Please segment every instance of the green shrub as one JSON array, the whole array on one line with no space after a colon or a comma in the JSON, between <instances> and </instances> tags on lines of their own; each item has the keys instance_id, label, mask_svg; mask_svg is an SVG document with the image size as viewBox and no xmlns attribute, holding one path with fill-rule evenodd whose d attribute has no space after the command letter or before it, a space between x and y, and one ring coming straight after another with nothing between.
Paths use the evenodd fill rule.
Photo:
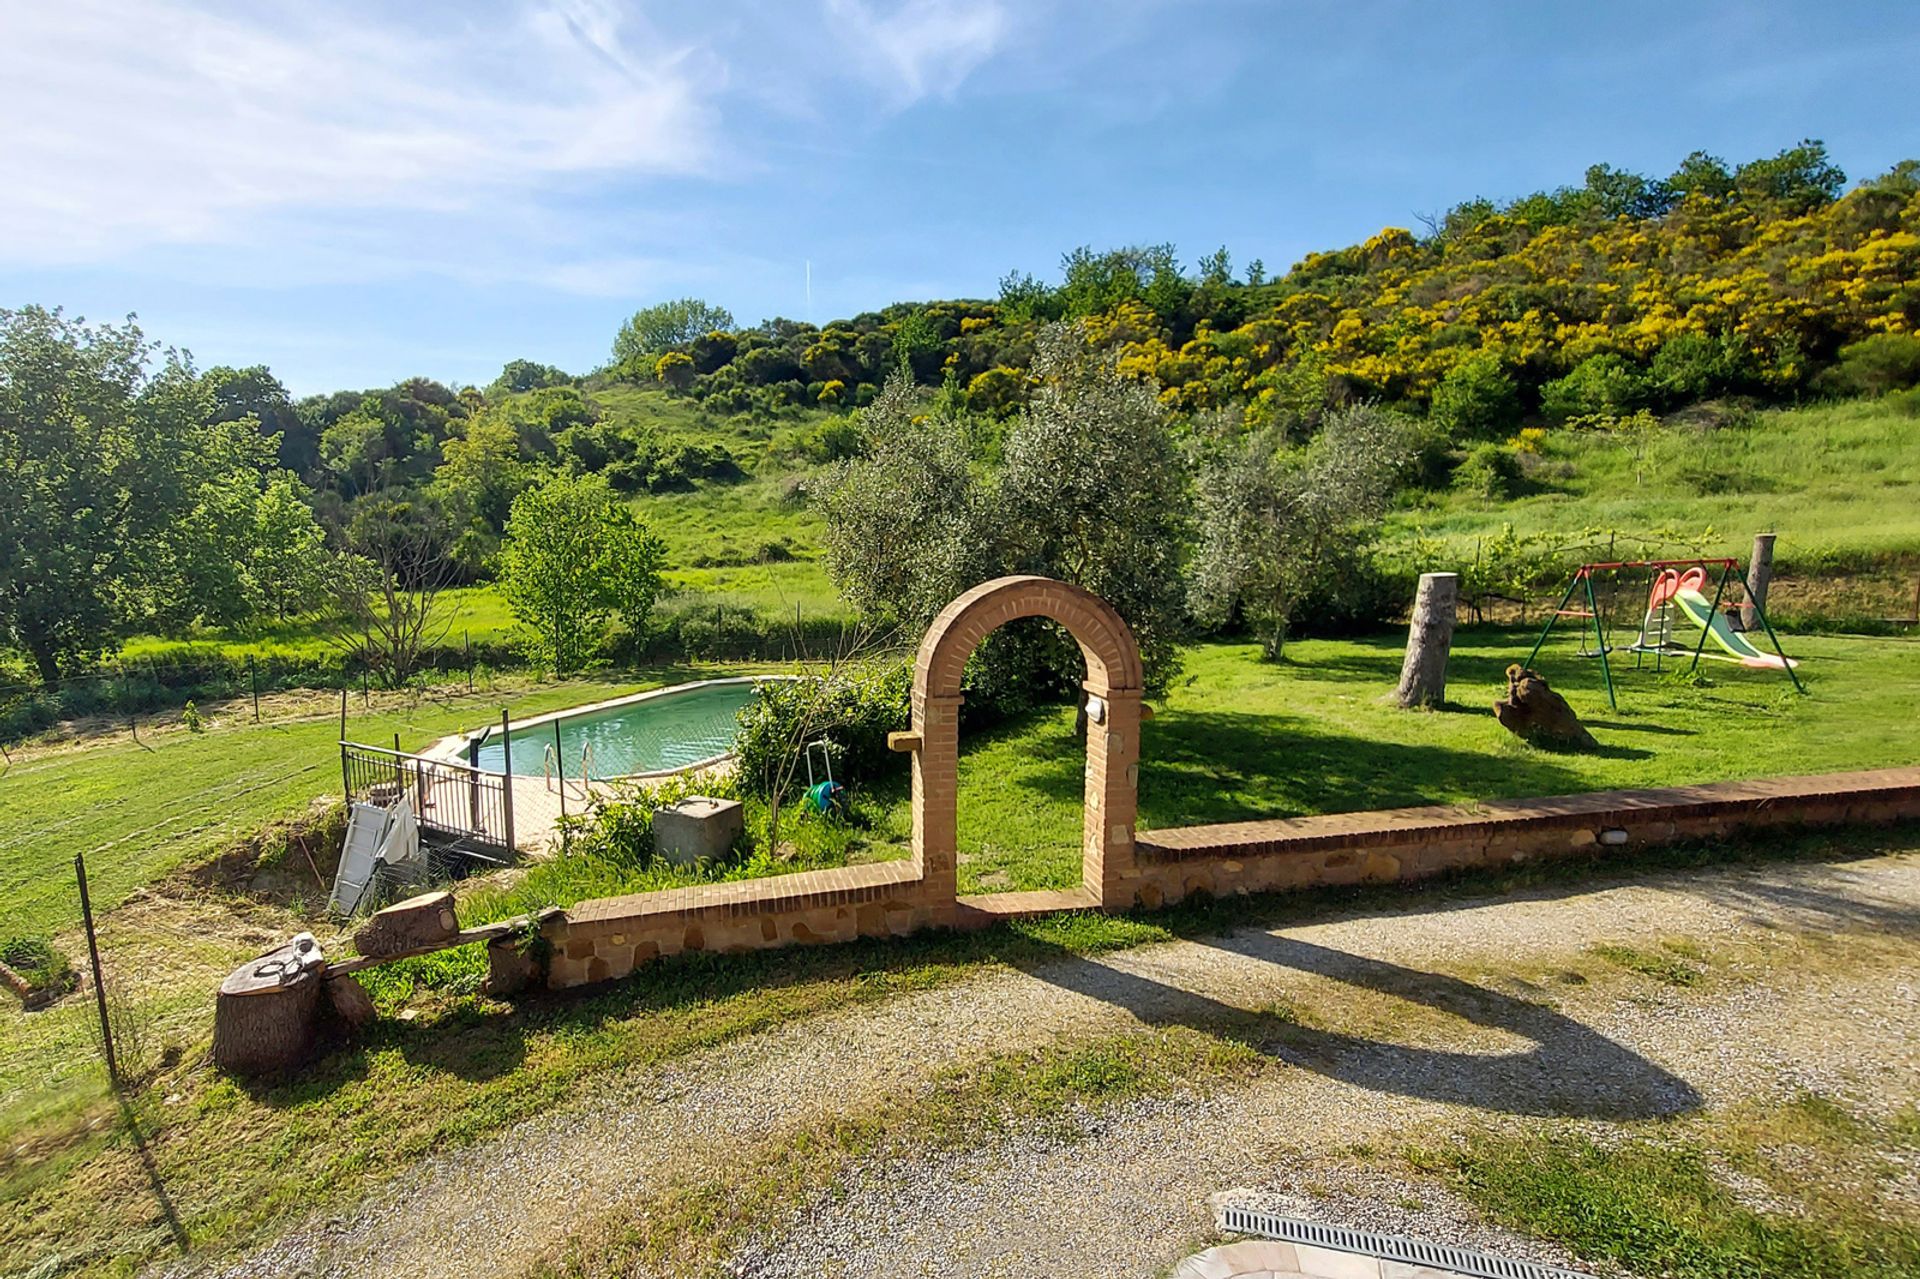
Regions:
<instances>
[{"instance_id":1,"label":"green shrub","mask_svg":"<svg viewBox=\"0 0 1920 1279\"><path fill-rule=\"evenodd\" d=\"M1920 384L1920 335L1900 333L1881 333L1842 348L1838 363L1819 377L1817 384L1823 391L1843 395L1880 395Z\"/></svg>"},{"instance_id":2,"label":"green shrub","mask_svg":"<svg viewBox=\"0 0 1920 1279\"><path fill-rule=\"evenodd\" d=\"M761 683L755 700L742 710L735 745L741 787L756 795L766 795L779 784L781 772L788 772L787 790L804 781L804 768L791 764L808 741L825 740L837 779L844 781L871 777L898 765L900 759L887 746L887 733L906 729L911 723L912 668L903 660L857 666L826 677L810 676L792 680L771 680Z\"/></svg>"},{"instance_id":3,"label":"green shrub","mask_svg":"<svg viewBox=\"0 0 1920 1279\"><path fill-rule=\"evenodd\" d=\"M743 798L735 775L721 772L698 775L680 775L654 784L619 787L612 795L596 795L585 814L568 817L568 858L597 860L626 871L650 867L656 854L652 824L655 810L694 795L726 799ZM732 850L737 855L746 851L743 845Z\"/></svg>"},{"instance_id":4,"label":"green shrub","mask_svg":"<svg viewBox=\"0 0 1920 1279\"><path fill-rule=\"evenodd\" d=\"M4 962L37 990L65 983L72 977L74 971L70 962L45 936L32 934L0 934L0 962Z\"/></svg>"},{"instance_id":5,"label":"green shrub","mask_svg":"<svg viewBox=\"0 0 1920 1279\"><path fill-rule=\"evenodd\" d=\"M1449 371L1434 391L1429 417L1453 440L1507 436L1520 422L1521 408L1516 388L1496 355L1484 354L1472 357Z\"/></svg>"},{"instance_id":6,"label":"green shrub","mask_svg":"<svg viewBox=\"0 0 1920 1279\"><path fill-rule=\"evenodd\" d=\"M1563 377L1547 383L1542 392L1542 409L1548 417L1558 422L1571 418L1597 415L1620 416L1630 413L1648 403L1649 389L1646 379L1638 368L1619 355L1608 353L1588 358Z\"/></svg>"},{"instance_id":7,"label":"green shrub","mask_svg":"<svg viewBox=\"0 0 1920 1279\"><path fill-rule=\"evenodd\" d=\"M1487 442L1474 446L1454 471L1453 482L1455 487L1490 500L1504 500L1514 495L1523 479L1521 466L1517 453L1502 444Z\"/></svg>"}]
</instances>

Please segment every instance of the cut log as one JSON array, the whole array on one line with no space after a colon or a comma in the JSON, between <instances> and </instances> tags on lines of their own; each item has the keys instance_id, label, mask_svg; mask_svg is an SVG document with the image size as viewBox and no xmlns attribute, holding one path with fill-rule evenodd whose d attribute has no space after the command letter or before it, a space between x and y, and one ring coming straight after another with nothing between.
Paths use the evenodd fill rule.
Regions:
<instances>
[{"instance_id":1,"label":"cut log","mask_svg":"<svg viewBox=\"0 0 1920 1279\"><path fill-rule=\"evenodd\" d=\"M355 935L355 947L363 957L385 957L432 948L452 940L459 932L454 899L450 892L440 891L414 897L380 910Z\"/></svg>"},{"instance_id":2,"label":"cut log","mask_svg":"<svg viewBox=\"0 0 1920 1279\"><path fill-rule=\"evenodd\" d=\"M1404 708L1437 707L1445 702L1446 673L1459 596L1459 576L1455 573L1424 573L1420 577L1396 700Z\"/></svg>"},{"instance_id":3,"label":"cut log","mask_svg":"<svg viewBox=\"0 0 1920 1279\"><path fill-rule=\"evenodd\" d=\"M373 1019L376 1010L370 997L356 978L350 975L330 975L323 981L332 1012L351 1030L358 1030Z\"/></svg>"},{"instance_id":4,"label":"cut log","mask_svg":"<svg viewBox=\"0 0 1920 1279\"><path fill-rule=\"evenodd\" d=\"M1496 719L1505 728L1533 744L1552 748L1586 750L1596 749L1598 744L1563 697L1549 688L1546 681L1535 672L1515 664L1507 667L1508 695L1492 704Z\"/></svg>"},{"instance_id":5,"label":"cut log","mask_svg":"<svg viewBox=\"0 0 1920 1279\"><path fill-rule=\"evenodd\" d=\"M223 981L217 997L213 1047L214 1062L220 1069L234 1074L255 1075L297 1067L308 1060L316 1043L324 957L311 935L302 933L286 944L240 966Z\"/></svg>"}]
</instances>

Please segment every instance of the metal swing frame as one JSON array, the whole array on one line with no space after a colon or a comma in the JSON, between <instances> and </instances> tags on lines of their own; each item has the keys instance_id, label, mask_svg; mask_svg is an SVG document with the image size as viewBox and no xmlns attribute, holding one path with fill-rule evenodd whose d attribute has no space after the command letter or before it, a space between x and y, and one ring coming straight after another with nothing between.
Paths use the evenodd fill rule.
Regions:
<instances>
[{"instance_id":1,"label":"metal swing frame","mask_svg":"<svg viewBox=\"0 0 1920 1279\"><path fill-rule=\"evenodd\" d=\"M1632 569L1648 569L1654 580L1664 569L1715 568L1721 570L1708 618L1717 615L1732 583L1746 592L1746 580L1738 575L1738 560L1730 558L1598 562L1579 565L1557 607L1551 611L1524 665L1530 668L1560 617L1582 618L1581 641L1584 646L1590 622L1595 649L1580 649L1580 655L1599 657L1610 708L1618 709L1616 689L1611 670L1609 634L1612 627L1611 616L1602 611L1594 586L1594 575ZM1768 619L1763 604L1748 592L1746 601L1754 610L1776 655L1781 658L1782 667L1799 693L1806 692ZM1628 648L1636 653L1636 667L1646 652L1655 652L1657 664L1667 655L1685 655L1685 648L1671 649L1664 641L1651 647L1645 643L1645 620L1643 615L1640 637ZM1704 625L1691 653L1688 672L1698 669L1709 635ZM1586 607L1569 609L1568 604L1584 589Z\"/></svg>"}]
</instances>

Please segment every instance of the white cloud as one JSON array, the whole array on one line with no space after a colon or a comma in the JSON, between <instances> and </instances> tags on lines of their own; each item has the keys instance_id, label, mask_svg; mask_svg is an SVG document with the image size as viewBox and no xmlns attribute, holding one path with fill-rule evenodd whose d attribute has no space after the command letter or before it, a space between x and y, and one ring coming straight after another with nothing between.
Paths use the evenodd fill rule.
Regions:
<instances>
[{"instance_id":1,"label":"white cloud","mask_svg":"<svg viewBox=\"0 0 1920 1279\"><path fill-rule=\"evenodd\" d=\"M278 210L347 209L471 213L493 202L534 199L542 188L581 174L665 175L710 172L720 161L712 98L725 84L725 68L693 49L661 46L636 20L597 0L567 0L516 8L492 20L448 16L437 29L403 25L388 6L318 18L312 6L258 4L228 13L166 0L62 0L11 6L0 27L0 173L0 258L35 264L94 260L148 244L209 242L240 235L249 218Z\"/></svg>"},{"instance_id":2,"label":"white cloud","mask_svg":"<svg viewBox=\"0 0 1920 1279\"><path fill-rule=\"evenodd\" d=\"M901 105L932 95L951 95L973 71L1000 49L1011 27L1005 10L997 0L910 0L883 6L864 0L826 0L826 15L852 64L887 84Z\"/></svg>"}]
</instances>

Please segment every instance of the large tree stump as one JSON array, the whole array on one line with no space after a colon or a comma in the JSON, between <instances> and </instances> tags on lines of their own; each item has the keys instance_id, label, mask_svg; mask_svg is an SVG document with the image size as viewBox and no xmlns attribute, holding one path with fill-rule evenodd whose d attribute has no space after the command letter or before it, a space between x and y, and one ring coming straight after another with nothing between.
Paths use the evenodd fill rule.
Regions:
<instances>
[{"instance_id":1,"label":"large tree stump","mask_svg":"<svg viewBox=\"0 0 1920 1279\"><path fill-rule=\"evenodd\" d=\"M1460 591L1458 573L1423 573L1419 580L1402 671L1395 697L1400 706L1408 708L1441 706L1445 699L1446 672Z\"/></svg>"},{"instance_id":2,"label":"large tree stump","mask_svg":"<svg viewBox=\"0 0 1920 1279\"><path fill-rule=\"evenodd\" d=\"M253 1075L295 1067L309 1059L317 1038L324 957L312 936L303 932L286 944L239 967L224 980L217 995L213 1050L214 1061L220 1069L236 1074Z\"/></svg>"},{"instance_id":3,"label":"large tree stump","mask_svg":"<svg viewBox=\"0 0 1920 1279\"><path fill-rule=\"evenodd\" d=\"M453 939L459 931L453 894L440 891L417 896L380 910L355 935L355 947L365 957L392 957L436 948Z\"/></svg>"},{"instance_id":4,"label":"large tree stump","mask_svg":"<svg viewBox=\"0 0 1920 1279\"><path fill-rule=\"evenodd\" d=\"M1760 615L1764 608L1770 584L1776 533L1760 533L1755 535L1746 581L1746 599L1739 611L1739 624L1742 631L1757 631L1762 629Z\"/></svg>"},{"instance_id":5,"label":"large tree stump","mask_svg":"<svg viewBox=\"0 0 1920 1279\"><path fill-rule=\"evenodd\" d=\"M1496 719L1505 728L1533 744L1564 749L1595 749L1599 744L1580 721L1565 699L1549 688L1546 681L1535 672L1515 664L1507 667L1508 695L1492 704Z\"/></svg>"}]
</instances>

